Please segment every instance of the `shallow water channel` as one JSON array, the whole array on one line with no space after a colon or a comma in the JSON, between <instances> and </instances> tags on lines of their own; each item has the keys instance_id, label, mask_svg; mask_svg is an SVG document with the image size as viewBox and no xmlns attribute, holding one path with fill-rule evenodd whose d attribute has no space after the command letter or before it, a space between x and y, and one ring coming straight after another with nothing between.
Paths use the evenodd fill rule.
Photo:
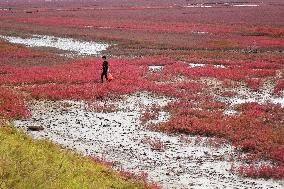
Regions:
<instances>
[{"instance_id":1,"label":"shallow water channel","mask_svg":"<svg viewBox=\"0 0 284 189\"><path fill-rule=\"evenodd\" d=\"M64 38L52 36L40 35L32 35L32 37L28 38L15 37L11 36L6 36L0 35L0 38L4 39L11 43L20 44L27 45L25 46L32 47L48 47L55 48L66 51L70 52L66 55L79 55L81 56L96 55L100 54L103 51L107 49L110 45L106 43L97 42L89 41L84 41L78 40L71 38Z\"/></svg>"}]
</instances>

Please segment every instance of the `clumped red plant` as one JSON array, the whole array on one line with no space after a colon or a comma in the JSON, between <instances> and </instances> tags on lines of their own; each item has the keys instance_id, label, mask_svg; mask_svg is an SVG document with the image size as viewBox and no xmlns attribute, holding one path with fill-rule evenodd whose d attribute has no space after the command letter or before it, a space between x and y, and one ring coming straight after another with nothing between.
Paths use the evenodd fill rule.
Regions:
<instances>
[{"instance_id":1,"label":"clumped red plant","mask_svg":"<svg viewBox=\"0 0 284 189\"><path fill-rule=\"evenodd\" d=\"M224 91L222 94L222 96L228 97L232 97L238 95L238 92L234 91Z\"/></svg>"},{"instance_id":2,"label":"clumped red plant","mask_svg":"<svg viewBox=\"0 0 284 189\"><path fill-rule=\"evenodd\" d=\"M12 90L7 88L3 87L0 86L0 119L4 119L23 118L27 117L30 115L29 111L26 107L23 100L22 99L21 95L18 94Z\"/></svg>"},{"instance_id":3,"label":"clumped red plant","mask_svg":"<svg viewBox=\"0 0 284 189\"><path fill-rule=\"evenodd\" d=\"M215 137L210 137L212 138L208 138L206 141L206 144L210 146L211 147L215 148L219 148L223 145L227 143L228 141L225 140L227 139Z\"/></svg>"},{"instance_id":4,"label":"clumped red plant","mask_svg":"<svg viewBox=\"0 0 284 189\"><path fill-rule=\"evenodd\" d=\"M0 65L0 70L3 69L9 69L9 65L17 66L21 67L39 65L47 65L58 64L62 63L67 62L67 58L48 52L47 52L40 50L34 50L29 48L22 45L11 44L5 41L0 41L0 60L1 58ZM0 73L1 75L1 70Z\"/></svg>"},{"instance_id":5,"label":"clumped red plant","mask_svg":"<svg viewBox=\"0 0 284 189\"><path fill-rule=\"evenodd\" d=\"M224 80L223 82L223 86L227 88L232 88L240 86L240 83L235 81L228 80Z\"/></svg>"},{"instance_id":6,"label":"clumped red plant","mask_svg":"<svg viewBox=\"0 0 284 189\"><path fill-rule=\"evenodd\" d=\"M144 185L146 188L155 189L161 189L161 188L158 184L154 183L152 183L148 182L148 175L147 173L142 171L140 174L135 174L128 171L127 170L119 169L118 171L119 175L128 180L130 179L134 179L140 181L142 181Z\"/></svg>"},{"instance_id":7,"label":"clumped red plant","mask_svg":"<svg viewBox=\"0 0 284 189\"><path fill-rule=\"evenodd\" d=\"M276 179L280 179L284 178L284 166L282 166L264 165L266 164L258 166L253 165L245 166L244 165L240 166L237 170L238 171L240 175L247 177L258 178L263 178L268 179L272 178Z\"/></svg>"},{"instance_id":8,"label":"clumped red plant","mask_svg":"<svg viewBox=\"0 0 284 189\"><path fill-rule=\"evenodd\" d=\"M90 159L95 162L98 163L103 164L105 166L111 168L109 167L115 166L113 165L117 162L110 162L104 159L103 157L101 158L93 156L91 156Z\"/></svg>"},{"instance_id":9,"label":"clumped red plant","mask_svg":"<svg viewBox=\"0 0 284 189\"><path fill-rule=\"evenodd\" d=\"M123 178L127 180L135 180L143 183L143 184L146 188L155 189L160 189L161 187L154 183L148 182L148 175L147 173L142 171L140 174L138 174L132 173L128 171L121 168L120 167L117 171L118 174ZM116 167L115 166L115 164L119 163L117 162L111 162L107 161L103 158L99 158L99 157L92 156L91 159L92 160L97 163L102 164L107 167L110 168Z\"/></svg>"},{"instance_id":10,"label":"clumped red plant","mask_svg":"<svg viewBox=\"0 0 284 189\"><path fill-rule=\"evenodd\" d=\"M261 88L261 79L257 78L250 78L246 79L246 80L248 87L256 91L259 90L260 86Z\"/></svg>"},{"instance_id":11,"label":"clumped red plant","mask_svg":"<svg viewBox=\"0 0 284 189\"><path fill-rule=\"evenodd\" d=\"M93 102L88 102L86 105L86 109L89 111L100 112L107 113L116 112L117 110L116 106L112 104L101 103Z\"/></svg>"},{"instance_id":12,"label":"clumped red plant","mask_svg":"<svg viewBox=\"0 0 284 189\"><path fill-rule=\"evenodd\" d=\"M159 115L159 113L161 109L161 107L155 105L153 106L152 106L148 108L146 108L146 109L140 116L140 120L142 124L144 124L151 120L157 119Z\"/></svg>"},{"instance_id":13,"label":"clumped red plant","mask_svg":"<svg viewBox=\"0 0 284 189\"><path fill-rule=\"evenodd\" d=\"M284 79L279 79L281 80L278 80L274 88L273 93L277 95L278 95L282 92L280 91L283 91L284 87Z\"/></svg>"},{"instance_id":14,"label":"clumped red plant","mask_svg":"<svg viewBox=\"0 0 284 189\"><path fill-rule=\"evenodd\" d=\"M20 45L13 45L3 41L0 41L0 56L3 62L4 62L8 60L20 58L28 58L32 56L36 56L39 54L32 50L24 47Z\"/></svg>"},{"instance_id":15,"label":"clumped red plant","mask_svg":"<svg viewBox=\"0 0 284 189\"><path fill-rule=\"evenodd\" d=\"M164 143L165 142L163 142L157 138L145 137L141 142L145 144L151 145L150 146L152 150L155 150L161 151L165 150L165 146L166 147Z\"/></svg>"}]
</instances>

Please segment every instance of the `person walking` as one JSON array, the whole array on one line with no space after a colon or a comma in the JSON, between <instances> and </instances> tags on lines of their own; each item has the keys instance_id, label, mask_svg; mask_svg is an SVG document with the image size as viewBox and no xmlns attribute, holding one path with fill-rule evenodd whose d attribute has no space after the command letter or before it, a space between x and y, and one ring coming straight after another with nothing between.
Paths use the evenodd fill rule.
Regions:
<instances>
[{"instance_id":1,"label":"person walking","mask_svg":"<svg viewBox=\"0 0 284 189\"><path fill-rule=\"evenodd\" d=\"M108 61L106 60L106 56L102 56L103 61L102 66L101 81L103 84L103 78L104 76L107 82L108 80Z\"/></svg>"}]
</instances>

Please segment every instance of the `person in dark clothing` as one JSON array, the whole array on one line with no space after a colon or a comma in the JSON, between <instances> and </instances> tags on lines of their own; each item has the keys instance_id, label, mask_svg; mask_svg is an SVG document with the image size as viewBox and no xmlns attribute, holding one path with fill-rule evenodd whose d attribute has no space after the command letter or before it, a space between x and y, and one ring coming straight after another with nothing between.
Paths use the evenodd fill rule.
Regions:
<instances>
[{"instance_id":1,"label":"person in dark clothing","mask_svg":"<svg viewBox=\"0 0 284 189\"><path fill-rule=\"evenodd\" d=\"M103 59L102 68L101 81L103 84L103 77L105 76L106 81L108 81L108 74L107 76L108 72L108 61L106 60L106 56L103 56L102 59Z\"/></svg>"}]
</instances>

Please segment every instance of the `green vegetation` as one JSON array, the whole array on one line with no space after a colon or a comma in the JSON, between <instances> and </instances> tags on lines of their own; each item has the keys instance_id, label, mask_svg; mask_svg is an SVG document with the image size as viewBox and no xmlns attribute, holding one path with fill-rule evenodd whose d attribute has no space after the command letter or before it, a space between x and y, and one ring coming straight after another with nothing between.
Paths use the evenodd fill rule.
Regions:
<instances>
[{"instance_id":1,"label":"green vegetation","mask_svg":"<svg viewBox=\"0 0 284 189\"><path fill-rule=\"evenodd\" d=\"M11 126L0 126L0 189L44 189L48 188L61 189L67 188L70 189L77 188L84 189L88 188L93 189L126 189L128 188L135 189L146 188L143 184L136 181L125 180L109 168L95 162L89 158L81 156L69 150L62 149L56 145L44 140L34 140L22 132L20 132Z\"/></svg>"}]
</instances>

